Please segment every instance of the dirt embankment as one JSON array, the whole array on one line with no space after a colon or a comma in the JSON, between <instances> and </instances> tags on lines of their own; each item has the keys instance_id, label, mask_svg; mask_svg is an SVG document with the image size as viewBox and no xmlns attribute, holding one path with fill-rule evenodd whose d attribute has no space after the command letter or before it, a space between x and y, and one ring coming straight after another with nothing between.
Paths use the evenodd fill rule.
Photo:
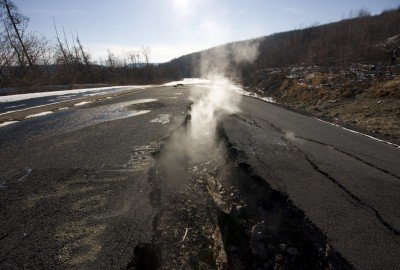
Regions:
<instances>
[{"instance_id":1,"label":"dirt embankment","mask_svg":"<svg viewBox=\"0 0 400 270\"><path fill-rule=\"evenodd\" d=\"M251 76L244 79L243 83L248 89L261 95L275 98L277 102L294 109L302 111L317 117L326 119L341 125L349 126L370 134L397 142L400 142L400 64L381 63L373 65L368 65L355 63L346 66L336 67L302 66L279 69L272 69L260 70Z\"/></svg>"}]
</instances>

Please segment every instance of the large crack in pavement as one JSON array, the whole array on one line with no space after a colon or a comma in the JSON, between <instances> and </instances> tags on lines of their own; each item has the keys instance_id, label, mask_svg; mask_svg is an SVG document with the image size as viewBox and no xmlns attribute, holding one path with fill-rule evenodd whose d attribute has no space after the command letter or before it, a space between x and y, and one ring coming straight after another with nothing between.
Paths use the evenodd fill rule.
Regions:
<instances>
[{"instance_id":1,"label":"large crack in pavement","mask_svg":"<svg viewBox=\"0 0 400 270\"><path fill-rule=\"evenodd\" d=\"M400 236L400 231L394 227L394 226L384 219L382 215L376 208L364 201L356 195L334 178L328 173L324 171L311 159L309 155L285 138L285 135L280 138L285 141L289 144L293 146L299 153L303 154L306 160L312 167L315 171L322 175L327 179L333 183L352 199L360 205L369 209L374 213L380 223L392 233L396 236ZM341 153L345 154L361 162L378 170L396 178L398 178L398 176L374 165L361 159L356 156L339 149L339 148L313 140L309 139L299 136L293 135L294 137L316 143L326 146L331 147L337 151ZM260 120L265 122L276 130L283 134L286 132L272 123L260 118Z\"/></svg>"},{"instance_id":2,"label":"large crack in pavement","mask_svg":"<svg viewBox=\"0 0 400 270\"><path fill-rule=\"evenodd\" d=\"M159 150L153 154L155 162L148 175L153 191L149 194L151 203L158 210L153 222L154 233L152 241L138 245L126 269L324 269L328 268L339 269L352 269L351 265L330 246L327 238L305 215L300 209L296 208L287 195L272 188L268 183L269 179L264 179L257 174L252 166L247 163L245 153L232 146L221 124L217 128L217 147L213 149L202 149L208 151L208 160L193 160L185 150L177 153L173 162L165 162L175 133L185 132L190 124L189 116L182 126L175 130Z\"/></svg>"},{"instance_id":3,"label":"large crack in pavement","mask_svg":"<svg viewBox=\"0 0 400 270\"><path fill-rule=\"evenodd\" d=\"M303 137L303 136L294 135L294 137L311 142L327 147L329 147L352 158L353 158L367 165L384 173L388 175L396 178L399 180L400 180L400 176L397 175L387 170L382 168L375 165L370 162L364 160L356 155L352 154L337 147L333 145L315 140Z\"/></svg>"},{"instance_id":4,"label":"large crack in pavement","mask_svg":"<svg viewBox=\"0 0 400 270\"><path fill-rule=\"evenodd\" d=\"M322 175L328 179L338 187L350 197L358 203L374 212L380 223L395 235L397 236L400 235L400 232L391 225L391 224L384 220L380 212L372 206L362 200L354 194L351 191L341 184L334 178L326 172L320 169L318 165L314 162L311 160L309 156L305 155L306 160L310 163L314 170L318 172Z\"/></svg>"}]
</instances>

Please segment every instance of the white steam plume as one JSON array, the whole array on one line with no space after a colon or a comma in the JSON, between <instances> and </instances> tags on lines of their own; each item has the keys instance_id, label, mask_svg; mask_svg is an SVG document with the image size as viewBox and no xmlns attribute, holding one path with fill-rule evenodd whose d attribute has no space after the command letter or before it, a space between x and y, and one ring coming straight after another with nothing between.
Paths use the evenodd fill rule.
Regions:
<instances>
[{"instance_id":1,"label":"white steam plume","mask_svg":"<svg viewBox=\"0 0 400 270\"><path fill-rule=\"evenodd\" d=\"M216 135L216 128L219 120L223 115L235 113L240 111L239 106L242 96L232 89L233 83L226 75L227 73L234 74L234 70L233 66L237 66L243 63L251 63L258 57L258 43L253 43L244 42L236 44L231 44L226 47L219 47L206 51L201 54L200 68L201 76L209 80L209 84L205 86L192 87L191 94L191 99L193 103L191 110L191 120L188 126L175 132L167 145L161 160L162 169L168 180L164 187L168 191L170 187L181 183L186 174L186 169L184 164L191 163L216 162L223 157L223 148L218 143Z\"/></svg>"}]
</instances>

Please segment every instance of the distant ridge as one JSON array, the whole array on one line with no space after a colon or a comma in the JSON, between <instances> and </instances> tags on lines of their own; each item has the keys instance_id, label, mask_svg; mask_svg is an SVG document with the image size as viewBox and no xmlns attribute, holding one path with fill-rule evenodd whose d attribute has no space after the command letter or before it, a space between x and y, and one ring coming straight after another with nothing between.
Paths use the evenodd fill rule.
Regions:
<instances>
[{"instance_id":1,"label":"distant ridge","mask_svg":"<svg viewBox=\"0 0 400 270\"><path fill-rule=\"evenodd\" d=\"M202 51L182 56L160 66L166 68L175 77L199 77L199 67L202 54L209 53L224 49L230 52L240 45L247 44L259 43L259 55L252 65L247 65L246 70L281 67L304 64L337 65L353 62L372 62L389 60L391 50L400 45L400 39L395 37L400 34L400 8L385 11L378 15L371 16L366 11L360 11L357 17L326 24L313 26L303 29L288 31L248 40L229 43ZM232 61L230 68L244 72L243 67L236 67ZM392 41L389 46L378 46L387 40Z\"/></svg>"}]
</instances>

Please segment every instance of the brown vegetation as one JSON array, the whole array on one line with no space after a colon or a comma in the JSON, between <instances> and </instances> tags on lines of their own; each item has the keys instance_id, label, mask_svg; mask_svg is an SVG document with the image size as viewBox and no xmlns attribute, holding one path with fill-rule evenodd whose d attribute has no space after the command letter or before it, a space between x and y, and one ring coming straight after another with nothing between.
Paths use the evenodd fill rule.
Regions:
<instances>
[{"instance_id":1,"label":"brown vegetation","mask_svg":"<svg viewBox=\"0 0 400 270\"><path fill-rule=\"evenodd\" d=\"M264 96L272 97L280 103L287 106L342 125L348 125L368 133L378 135L400 142L400 65L384 62L375 65L355 64L343 65L339 67L323 66L298 66L290 68L270 69L261 70L246 78L242 83L248 85L248 89Z\"/></svg>"}]
</instances>

